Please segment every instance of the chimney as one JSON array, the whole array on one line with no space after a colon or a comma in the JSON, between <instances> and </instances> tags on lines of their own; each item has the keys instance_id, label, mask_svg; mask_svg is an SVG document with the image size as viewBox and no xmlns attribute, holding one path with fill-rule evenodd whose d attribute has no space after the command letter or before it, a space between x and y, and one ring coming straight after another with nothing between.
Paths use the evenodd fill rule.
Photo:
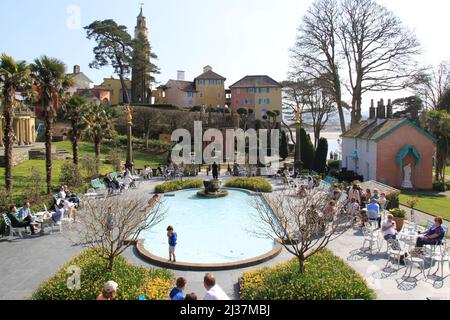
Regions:
<instances>
[{"instance_id":1,"label":"chimney","mask_svg":"<svg viewBox=\"0 0 450 320\"><path fill-rule=\"evenodd\" d=\"M389 119L393 119L393 108L391 99L388 100L387 111L387 118Z\"/></svg>"},{"instance_id":2,"label":"chimney","mask_svg":"<svg viewBox=\"0 0 450 320\"><path fill-rule=\"evenodd\" d=\"M73 73L75 74L79 74L81 71L81 69L79 65L75 65L73 68Z\"/></svg>"},{"instance_id":3,"label":"chimney","mask_svg":"<svg viewBox=\"0 0 450 320\"><path fill-rule=\"evenodd\" d=\"M185 71L177 71L177 80L182 81L186 80L185 79Z\"/></svg>"},{"instance_id":4,"label":"chimney","mask_svg":"<svg viewBox=\"0 0 450 320\"><path fill-rule=\"evenodd\" d=\"M375 120L376 118L376 110L374 106L374 101L372 98L371 102L371 106L369 110L369 119L371 120Z\"/></svg>"},{"instance_id":5,"label":"chimney","mask_svg":"<svg viewBox=\"0 0 450 320\"><path fill-rule=\"evenodd\" d=\"M381 99L378 105L377 118L380 119L385 119L386 117L386 108L384 104L384 99Z\"/></svg>"},{"instance_id":6,"label":"chimney","mask_svg":"<svg viewBox=\"0 0 450 320\"><path fill-rule=\"evenodd\" d=\"M209 65L208 65L203 68L204 72L205 73L209 71L212 71L214 69Z\"/></svg>"}]
</instances>

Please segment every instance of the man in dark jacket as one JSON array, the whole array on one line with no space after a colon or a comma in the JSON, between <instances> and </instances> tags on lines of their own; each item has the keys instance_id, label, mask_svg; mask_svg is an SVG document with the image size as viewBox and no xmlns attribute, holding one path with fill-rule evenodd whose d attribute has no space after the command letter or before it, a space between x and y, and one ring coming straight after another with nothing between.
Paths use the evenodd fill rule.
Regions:
<instances>
[{"instance_id":1,"label":"man in dark jacket","mask_svg":"<svg viewBox=\"0 0 450 320\"><path fill-rule=\"evenodd\" d=\"M212 169L213 179L216 180L217 180L219 175L218 172L218 166L216 162L214 162L213 166L212 164Z\"/></svg>"},{"instance_id":2,"label":"man in dark jacket","mask_svg":"<svg viewBox=\"0 0 450 320\"><path fill-rule=\"evenodd\" d=\"M33 225L31 224L31 220L29 220L19 221L17 217L16 216L17 209L15 205L11 205L10 208L9 213L8 211L7 216L11 222L12 227L15 228L19 228L24 227L22 228L30 227L31 233L33 235L35 235L35 230Z\"/></svg>"}]
</instances>

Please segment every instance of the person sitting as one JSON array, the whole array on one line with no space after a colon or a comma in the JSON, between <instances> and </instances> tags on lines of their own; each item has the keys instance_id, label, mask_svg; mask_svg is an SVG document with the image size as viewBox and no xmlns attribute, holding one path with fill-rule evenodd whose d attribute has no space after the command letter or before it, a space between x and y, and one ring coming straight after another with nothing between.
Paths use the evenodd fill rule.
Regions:
<instances>
[{"instance_id":1,"label":"person sitting","mask_svg":"<svg viewBox=\"0 0 450 320\"><path fill-rule=\"evenodd\" d=\"M216 282L215 278L211 273L210 275L209 273L205 275L204 280L204 286L207 291L205 295L204 300L230 300L226 293L221 289L219 285L216 284Z\"/></svg>"},{"instance_id":2,"label":"person sitting","mask_svg":"<svg viewBox=\"0 0 450 320\"><path fill-rule=\"evenodd\" d=\"M30 202L27 201L22 208L18 211L17 216L17 218L21 221L25 221L30 220L28 221L33 222L35 221L35 217L30 208Z\"/></svg>"},{"instance_id":3,"label":"person sitting","mask_svg":"<svg viewBox=\"0 0 450 320\"><path fill-rule=\"evenodd\" d=\"M377 201L378 200L373 199L367 206L367 216L369 221L377 221L378 223L378 228L381 228L381 220L380 207Z\"/></svg>"},{"instance_id":4,"label":"person sitting","mask_svg":"<svg viewBox=\"0 0 450 320\"><path fill-rule=\"evenodd\" d=\"M348 204L348 209L347 209L350 214L353 216L356 222L357 218L361 216L360 213L361 213L359 204L358 203L355 198L352 198Z\"/></svg>"},{"instance_id":5,"label":"person sitting","mask_svg":"<svg viewBox=\"0 0 450 320\"><path fill-rule=\"evenodd\" d=\"M185 278L181 277L177 279L176 283L176 287L173 288L170 293L170 299L174 301L185 300L185 295L183 292L186 286L187 281L186 280Z\"/></svg>"},{"instance_id":6,"label":"person sitting","mask_svg":"<svg viewBox=\"0 0 450 320\"><path fill-rule=\"evenodd\" d=\"M380 209L382 210L386 210L386 208L388 200L386 198L386 194L381 192L380 197L378 200L379 206L380 204Z\"/></svg>"},{"instance_id":7,"label":"person sitting","mask_svg":"<svg viewBox=\"0 0 450 320\"><path fill-rule=\"evenodd\" d=\"M112 281L107 281L109 282L105 283L104 287L101 294L97 297L97 300L105 300L103 301L111 300L115 300L117 295L118 284L116 282Z\"/></svg>"},{"instance_id":8,"label":"person sitting","mask_svg":"<svg viewBox=\"0 0 450 320\"><path fill-rule=\"evenodd\" d=\"M121 193L125 188L125 184L118 181L116 177L115 176L112 180L112 184L117 191L118 189Z\"/></svg>"},{"instance_id":9,"label":"person sitting","mask_svg":"<svg viewBox=\"0 0 450 320\"><path fill-rule=\"evenodd\" d=\"M383 236L386 241L390 239L395 240L397 240L397 235L398 233L396 223L392 214L388 214L387 216L387 220L383 223L381 230L383 232Z\"/></svg>"},{"instance_id":10,"label":"person sitting","mask_svg":"<svg viewBox=\"0 0 450 320\"><path fill-rule=\"evenodd\" d=\"M379 191L378 189L374 189L373 192L372 196L371 196L370 200L374 199L377 200L378 204L379 203L380 195L379 196Z\"/></svg>"},{"instance_id":11,"label":"person sitting","mask_svg":"<svg viewBox=\"0 0 450 320\"><path fill-rule=\"evenodd\" d=\"M19 220L16 215L17 215L17 209L15 205L11 205L9 209L9 212L6 214L9 219L11 222L11 226L14 228L22 228L30 227L31 233L31 235L35 235L35 231L34 227L31 223L31 220L27 216L23 221L19 221Z\"/></svg>"},{"instance_id":12,"label":"person sitting","mask_svg":"<svg viewBox=\"0 0 450 320\"><path fill-rule=\"evenodd\" d=\"M75 208L78 208L80 203L80 200L77 194L72 194L68 197L68 201L73 204L74 204Z\"/></svg>"},{"instance_id":13,"label":"person sitting","mask_svg":"<svg viewBox=\"0 0 450 320\"><path fill-rule=\"evenodd\" d=\"M335 185L332 192L332 196L335 201L339 200L339 199L341 196L342 192L340 188L336 185Z\"/></svg>"},{"instance_id":14,"label":"person sitting","mask_svg":"<svg viewBox=\"0 0 450 320\"><path fill-rule=\"evenodd\" d=\"M445 231L443 227L442 228L443 221L441 217L436 217L434 220L434 224L430 228L430 229L426 231L424 236L417 239L416 246L417 248L421 248L425 245L440 245L445 236Z\"/></svg>"},{"instance_id":15,"label":"person sitting","mask_svg":"<svg viewBox=\"0 0 450 320\"><path fill-rule=\"evenodd\" d=\"M52 219L54 223L60 223L64 215L65 210L64 209L64 204L65 203L61 202L56 206L56 211L51 216L51 221Z\"/></svg>"},{"instance_id":16,"label":"person sitting","mask_svg":"<svg viewBox=\"0 0 450 320\"><path fill-rule=\"evenodd\" d=\"M64 211L67 212L69 219L72 219L72 221L76 222L77 214L75 206L75 204L69 201L70 197L68 195L65 200L60 200L63 205Z\"/></svg>"},{"instance_id":17,"label":"person sitting","mask_svg":"<svg viewBox=\"0 0 450 320\"><path fill-rule=\"evenodd\" d=\"M126 175L123 180L125 185L125 188L135 188L137 187L135 181L131 175Z\"/></svg>"},{"instance_id":18,"label":"person sitting","mask_svg":"<svg viewBox=\"0 0 450 320\"><path fill-rule=\"evenodd\" d=\"M349 189L348 196L350 200L355 199L357 203L361 205L362 203L359 190L358 191L358 186L357 184L353 184L351 188Z\"/></svg>"},{"instance_id":19,"label":"person sitting","mask_svg":"<svg viewBox=\"0 0 450 320\"><path fill-rule=\"evenodd\" d=\"M56 200L61 199L65 199L66 197L66 193L64 187L65 186L61 186L58 193L57 194L56 198L58 199Z\"/></svg>"}]
</instances>

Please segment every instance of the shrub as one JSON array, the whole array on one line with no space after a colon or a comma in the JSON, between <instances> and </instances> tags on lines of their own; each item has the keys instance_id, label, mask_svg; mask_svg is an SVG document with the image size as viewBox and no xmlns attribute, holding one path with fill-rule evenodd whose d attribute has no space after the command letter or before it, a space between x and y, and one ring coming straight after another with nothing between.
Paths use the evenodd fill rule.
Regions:
<instances>
[{"instance_id":1,"label":"shrub","mask_svg":"<svg viewBox=\"0 0 450 320\"><path fill-rule=\"evenodd\" d=\"M60 183L64 185L68 185L69 187L76 188L82 186L83 184L84 183L78 166L71 162L67 162L62 165L61 169L60 178Z\"/></svg>"},{"instance_id":2,"label":"shrub","mask_svg":"<svg viewBox=\"0 0 450 320\"><path fill-rule=\"evenodd\" d=\"M14 202L12 197L10 193L8 193L5 189L1 188L0 191L0 212L4 213L8 211L9 210L9 206L13 204Z\"/></svg>"},{"instance_id":3,"label":"shrub","mask_svg":"<svg viewBox=\"0 0 450 320\"><path fill-rule=\"evenodd\" d=\"M442 182L433 182L433 189L434 191L443 192L447 191L449 189L446 183Z\"/></svg>"},{"instance_id":4,"label":"shrub","mask_svg":"<svg viewBox=\"0 0 450 320\"><path fill-rule=\"evenodd\" d=\"M402 209L396 208L394 209L390 209L389 211L394 217L399 218L405 218L406 216L406 211Z\"/></svg>"},{"instance_id":5,"label":"shrub","mask_svg":"<svg viewBox=\"0 0 450 320\"><path fill-rule=\"evenodd\" d=\"M335 256L329 251L324 249L306 261L305 272L300 275L297 258L270 268L265 268L244 273L240 283L240 294L242 300L326 300L349 299L374 299L375 295L363 278L341 259Z\"/></svg>"},{"instance_id":6,"label":"shrub","mask_svg":"<svg viewBox=\"0 0 450 320\"><path fill-rule=\"evenodd\" d=\"M258 192L272 192L272 187L270 183L266 180L261 178L234 178L227 181L226 180L225 186L228 187L235 188L239 188L253 191Z\"/></svg>"},{"instance_id":7,"label":"shrub","mask_svg":"<svg viewBox=\"0 0 450 320\"><path fill-rule=\"evenodd\" d=\"M340 168L340 161L338 160L332 160L328 161L328 166L330 169L339 170Z\"/></svg>"},{"instance_id":8,"label":"shrub","mask_svg":"<svg viewBox=\"0 0 450 320\"><path fill-rule=\"evenodd\" d=\"M325 173L325 168L327 163L328 151L328 140L324 138L320 138L319 141L318 146L316 150L315 155L313 166L312 165L313 169L314 170L319 173Z\"/></svg>"},{"instance_id":9,"label":"shrub","mask_svg":"<svg viewBox=\"0 0 450 320\"><path fill-rule=\"evenodd\" d=\"M181 181L172 181L166 182L157 186L156 185L155 192L158 193L164 193L182 190L187 189L199 188L203 187L203 181L199 179L187 179L189 180Z\"/></svg>"},{"instance_id":10,"label":"shrub","mask_svg":"<svg viewBox=\"0 0 450 320\"><path fill-rule=\"evenodd\" d=\"M109 155L109 163L113 165L115 171L121 171L122 169L122 160L125 156L125 155L122 148L118 147L116 147L112 149Z\"/></svg>"},{"instance_id":11,"label":"shrub","mask_svg":"<svg viewBox=\"0 0 450 320\"><path fill-rule=\"evenodd\" d=\"M41 171L34 167L31 167L29 171L28 183L24 191L24 196L28 197L31 201L39 201L42 196L42 191L44 190L45 186L45 180L43 175Z\"/></svg>"},{"instance_id":12,"label":"shrub","mask_svg":"<svg viewBox=\"0 0 450 320\"><path fill-rule=\"evenodd\" d=\"M386 195L386 198L389 202L387 208L388 210L391 209L399 208L400 203L399 196L400 198L400 193L398 192L393 192L391 193Z\"/></svg>"},{"instance_id":13,"label":"shrub","mask_svg":"<svg viewBox=\"0 0 450 320\"><path fill-rule=\"evenodd\" d=\"M84 170L86 179L88 180L92 180L98 177L98 168L97 166L95 157L87 156L85 157L84 157L80 160L81 168Z\"/></svg>"},{"instance_id":14,"label":"shrub","mask_svg":"<svg viewBox=\"0 0 450 320\"><path fill-rule=\"evenodd\" d=\"M106 267L106 262L94 250L90 249L83 252L64 265L55 275L41 285L34 293L32 297L33 300L95 300L102 290L104 283L110 280L117 282L119 286L117 294L117 300L137 300L142 294L148 299L167 299L173 280L173 274L167 270L146 268L129 264L126 259L120 256L116 260L113 270L109 271ZM75 266L81 269L81 286L80 290L70 290L67 286L68 276L74 272L68 272L71 266Z\"/></svg>"}]
</instances>

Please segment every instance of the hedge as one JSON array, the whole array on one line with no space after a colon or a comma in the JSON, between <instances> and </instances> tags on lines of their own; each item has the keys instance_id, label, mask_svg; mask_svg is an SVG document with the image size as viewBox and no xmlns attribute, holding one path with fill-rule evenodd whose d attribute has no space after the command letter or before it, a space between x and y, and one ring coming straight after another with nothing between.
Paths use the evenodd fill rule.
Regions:
<instances>
[{"instance_id":1,"label":"hedge","mask_svg":"<svg viewBox=\"0 0 450 320\"><path fill-rule=\"evenodd\" d=\"M226 187L235 188L239 188L253 191L258 192L267 192L265 193L272 192L272 189L273 190L271 185L267 180L260 178L233 178L227 181L226 181L225 185Z\"/></svg>"},{"instance_id":2,"label":"hedge","mask_svg":"<svg viewBox=\"0 0 450 320\"><path fill-rule=\"evenodd\" d=\"M240 281L240 294L242 300L335 300L362 299L367 300L375 298L375 293L367 285L366 281L341 259L337 257L325 249L307 260L304 273L300 275L297 258L270 268L261 269L244 273Z\"/></svg>"},{"instance_id":3,"label":"hedge","mask_svg":"<svg viewBox=\"0 0 450 320\"><path fill-rule=\"evenodd\" d=\"M138 300L140 296L144 296L149 300L163 300L167 299L175 276L170 271L159 269L151 269L129 264L126 259L120 256L116 258L113 270L109 271L106 267L106 261L98 256L92 249L88 249L72 259L67 263L52 277L41 285L34 293L32 297L33 300L95 300L101 292L105 282L112 280L118 283L117 300ZM72 290L68 289L67 284L69 275L74 273L68 274L68 268L75 265L81 269L81 286L80 290Z\"/></svg>"},{"instance_id":4,"label":"hedge","mask_svg":"<svg viewBox=\"0 0 450 320\"><path fill-rule=\"evenodd\" d=\"M203 186L203 180L197 179L187 179L189 180L181 181L172 181L166 182L157 186L156 185L155 192L159 194L164 193L176 191L187 189L198 188L202 188Z\"/></svg>"}]
</instances>

